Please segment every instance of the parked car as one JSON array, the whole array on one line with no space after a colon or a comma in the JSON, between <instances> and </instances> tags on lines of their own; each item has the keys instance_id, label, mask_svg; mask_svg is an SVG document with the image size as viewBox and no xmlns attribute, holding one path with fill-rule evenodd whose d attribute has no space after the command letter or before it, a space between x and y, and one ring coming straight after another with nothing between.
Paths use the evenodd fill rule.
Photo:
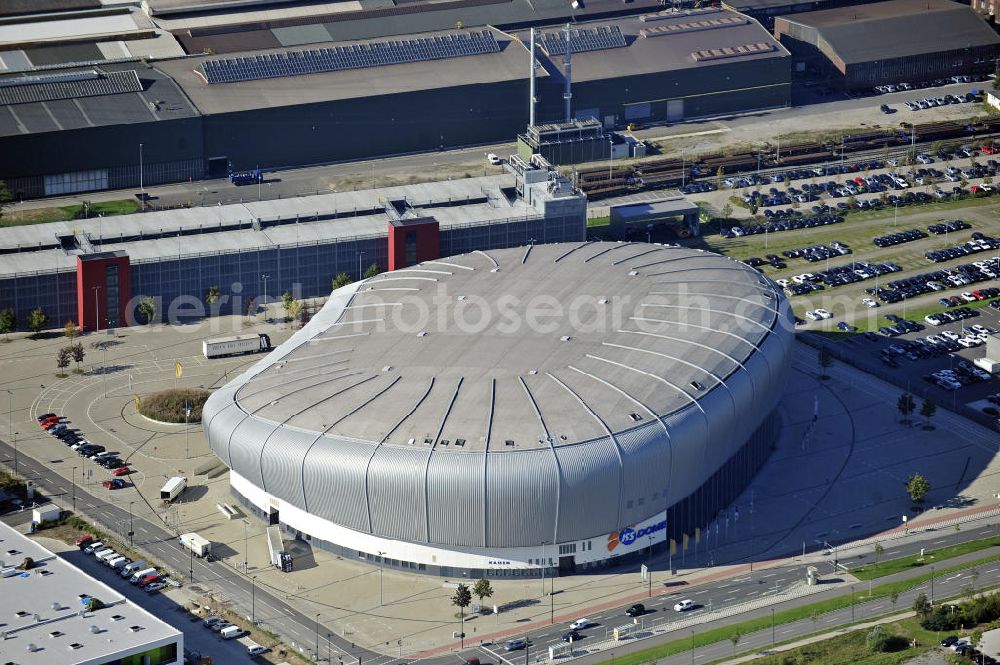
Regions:
<instances>
[{"instance_id":1,"label":"parked car","mask_svg":"<svg viewBox=\"0 0 1000 665\"><path fill-rule=\"evenodd\" d=\"M694 608L694 601L690 599L685 599L680 601L673 606L673 610L677 612L682 612L690 610Z\"/></svg>"}]
</instances>

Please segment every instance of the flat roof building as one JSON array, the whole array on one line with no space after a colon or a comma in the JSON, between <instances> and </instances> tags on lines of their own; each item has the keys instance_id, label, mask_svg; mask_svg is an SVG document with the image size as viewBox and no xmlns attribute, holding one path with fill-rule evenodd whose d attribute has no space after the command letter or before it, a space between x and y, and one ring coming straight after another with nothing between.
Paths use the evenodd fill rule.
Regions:
<instances>
[{"instance_id":1,"label":"flat roof building","mask_svg":"<svg viewBox=\"0 0 1000 665\"><path fill-rule=\"evenodd\" d=\"M227 205L174 210L44 224L0 228L0 308L13 307L22 323L30 310L41 306L54 322L73 320L89 329L135 325L134 306L143 295L155 298L160 304L158 311L166 317L171 303L183 298L200 302L208 287L220 286L225 313L243 314L269 290L272 297L289 290L299 298L328 295L332 278L343 271L352 276L374 263L382 269L406 265L405 231L397 248L390 240L392 222L422 220L432 223L437 232L421 231L416 254L438 256L514 245L582 240L586 233L586 197L537 159L521 173ZM113 273L118 302L94 301L94 287L104 294ZM271 276L269 284L261 282L262 272ZM366 258L359 270L359 255Z\"/></svg>"},{"instance_id":2,"label":"flat roof building","mask_svg":"<svg viewBox=\"0 0 1000 665\"><path fill-rule=\"evenodd\" d=\"M3 574L0 578L0 595L3 599L5 616L0 645L0 660L21 665L100 665L117 662L131 662L161 665L183 661L183 634L125 597L113 588L97 580L7 524L0 523ZM28 557L35 562L30 570L9 572L9 568L20 565ZM100 601L104 607L92 610L87 609L91 599Z\"/></svg>"},{"instance_id":3,"label":"flat roof building","mask_svg":"<svg viewBox=\"0 0 1000 665\"><path fill-rule=\"evenodd\" d=\"M993 72L1000 53L1000 36L976 13L967 6L946 0L886 0L880 2L778 17L775 22L775 34L796 58L813 62L836 74L842 84L849 88L865 88L883 84L924 81L960 74Z\"/></svg>"}]
</instances>

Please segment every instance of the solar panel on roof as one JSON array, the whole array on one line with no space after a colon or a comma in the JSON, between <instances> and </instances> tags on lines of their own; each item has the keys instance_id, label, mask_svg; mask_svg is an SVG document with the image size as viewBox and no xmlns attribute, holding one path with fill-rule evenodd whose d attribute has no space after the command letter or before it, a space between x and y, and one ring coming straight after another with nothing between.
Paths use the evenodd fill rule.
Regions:
<instances>
[{"instance_id":1,"label":"solar panel on roof","mask_svg":"<svg viewBox=\"0 0 1000 665\"><path fill-rule=\"evenodd\" d=\"M500 47L491 31L481 31L399 41L376 42L311 50L279 53L230 59L208 60L203 63L199 72L208 84L227 83L356 69L500 52Z\"/></svg>"},{"instance_id":2,"label":"solar panel on roof","mask_svg":"<svg viewBox=\"0 0 1000 665\"><path fill-rule=\"evenodd\" d=\"M574 53L625 47L627 44L619 26L602 26L594 28L570 29L570 40L571 48ZM540 45L547 54L551 56L561 55L565 53L566 47L565 33L561 31L541 33Z\"/></svg>"},{"instance_id":3,"label":"solar panel on roof","mask_svg":"<svg viewBox=\"0 0 1000 665\"><path fill-rule=\"evenodd\" d=\"M21 76L0 79L0 105L9 105L138 92L142 91L142 85L135 70L105 72L94 70L47 75Z\"/></svg>"}]
</instances>

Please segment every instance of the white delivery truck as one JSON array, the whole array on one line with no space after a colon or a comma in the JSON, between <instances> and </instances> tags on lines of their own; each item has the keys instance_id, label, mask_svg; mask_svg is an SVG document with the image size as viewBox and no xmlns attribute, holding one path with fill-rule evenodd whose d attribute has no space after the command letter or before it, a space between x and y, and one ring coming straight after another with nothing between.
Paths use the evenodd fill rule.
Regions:
<instances>
[{"instance_id":1,"label":"white delivery truck","mask_svg":"<svg viewBox=\"0 0 1000 665\"><path fill-rule=\"evenodd\" d=\"M183 492L187 485L187 477L171 477L160 490L160 499L169 502L174 500L179 495Z\"/></svg>"},{"instance_id":2,"label":"white delivery truck","mask_svg":"<svg viewBox=\"0 0 1000 665\"><path fill-rule=\"evenodd\" d=\"M203 353L206 358L214 358L260 352L271 351L271 340L267 334L259 333L232 336L207 340L203 340Z\"/></svg>"},{"instance_id":3,"label":"white delivery truck","mask_svg":"<svg viewBox=\"0 0 1000 665\"><path fill-rule=\"evenodd\" d=\"M37 524L42 524L47 522L58 521L61 517L62 509L54 504L47 504L33 509L32 521Z\"/></svg>"},{"instance_id":4,"label":"white delivery truck","mask_svg":"<svg viewBox=\"0 0 1000 665\"><path fill-rule=\"evenodd\" d=\"M179 541L181 545L189 550L196 556L203 558L211 554L212 542L194 533L181 534Z\"/></svg>"},{"instance_id":5,"label":"white delivery truck","mask_svg":"<svg viewBox=\"0 0 1000 665\"><path fill-rule=\"evenodd\" d=\"M106 565L114 570L119 570L124 567L129 560L128 558L122 555L118 555L120 556L110 558L106 561Z\"/></svg>"}]
</instances>

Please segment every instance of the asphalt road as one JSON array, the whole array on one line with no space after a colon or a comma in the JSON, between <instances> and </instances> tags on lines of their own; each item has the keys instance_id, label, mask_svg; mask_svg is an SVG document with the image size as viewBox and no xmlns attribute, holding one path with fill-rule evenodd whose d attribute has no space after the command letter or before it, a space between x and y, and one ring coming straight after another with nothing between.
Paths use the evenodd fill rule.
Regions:
<instances>
[{"instance_id":1,"label":"asphalt road","mask_svg":"<svg viewBox=\"0 0 1000 665\"><path fill-rule=\"evenodd\" d=\"M807 604L844 593L843 587L781 603L780 593L791 585L804 581L807 562L794 562L689 589L681 581L671 592L642 601L648 610L644 620L678 622L704 613L706 622L695 627L695 633L768 613L766 609L711 621L708 614L715 609L775 596L777 610ZM194 582L221 594L240 607L241 613L251 613L251 581L220 563L191 558L177 543L176 538L164 529L141 518L132 517L137 545L180 575L193 572ZM313 651L317 642L315 618L303 615L263 588L255 591L255 616L281 635L285 642ZM917 553L922 546L931 549L998 534L996 524L944 532L930 540L885 542L883 560ZM399 660L356 647L319 626L320 652L324 659L329 645L331 656L349 664L360 658L362 665L391 665ZM127 511L76 487L77 507L112 531L129 519ZM73 490L65 488L65 479L22 453L18 456L21 473L69 505ZM819 618L776 627L775 639L786 640L850 622L850 610L842 610ZM583 631L583 642L604 640L611 629L628 621L623 607L587 615L593 626ZM836 578L833 558L849 568L867 564L873 555L870 548L831 555L818 567L826 579ZM561 623L527 633L534 654L542 654L549 645L560 643L568 627ZM854 618L858 621L893 610L885 600L856 605ZM937 596L956 593L968 580L968 575L951 575L934 583ZM695 654L696 663L723 658L730 654L729 642L699 648ZM772 635L769 629L742 637L738 650L765 648ZM490 617L479 617L466 625L467 640L476 642L473 627L490 633ZM1000 579L1000 563L980 571L980 584ZM672 606L683 597L694 600L696 608L683 614L673 612ZM460 655L495 659L491 652L473 646ZM427 660L435 665L453 665L458 657L453 653ZM643 648L678 636L671 634L635 643ZM572 577L554 580L556 592L576 582ZM906 608L919 590L901 596L897 607ZM0 452L9 459L14 451L0 442ZM682 658L665 662L690 662L690 652ZM519 657L503 658L516 665ZM122 583L126 593L132 593L131 587ZM859 582L856 590L863 592L865 585ZM596 661L605 657L586 657ZM551 589L553 579L545 583Z\"/></svg>"},{"instance_id":2,"label":"asphalt road","mask_svg":"<svg viewBox=\"0 0 1000 665\"><path fill-rule=\"evenodd\" d=\"M332 658L340 656L347 665L354 662L375 665L389 665L397 660L358 647L334 634L311 617L302 614L265 589L253 589L251 580L219 562L208 562L192 556L179 545L175 536L159 526L139 517L131 516L135 544L161 564L185 578L184 582L198 584L223 595L241 608L241 613L249 615L255 607L256 618L281 636L285 644L300 646L311 652L315 651L318 638L320 652L325 659L329 639ZM18 468L21 474L43 489L43 493L51 497L58 497L67 507L73 503L74 491L62 477L39 462L25 455L22 447L18 456ZM107 531L116 532L119 525L130 522L129 512L76 486L75 491L75 505L90 518L99 522ZM4 440L0 445L0 453L8 460L13 460L13 449ZM116 588L132 588L123 581Z\"/></svg>"},{"instance_id":3,"label":"asphalt road","mask_svg":"<svg viewBox=\"0 0 1000 665\"><path fill-rule=\"evenodd\" d=\"M791 584L804 581L807 565L816 565L825 582L844 578L836 572L835 562L849 569L869 564L873 559L873 547L850 549L843 553L834 551L821 563L809 562L795 563L753 572L719 582L686 589L682 585L668 594L642 601L648 611L643 621L680 623L700 614L705 615L705 622L693 628L696 633L770 614L769 608L713 620L708 617L711 610L769 597L775 600L774 608L777 612L849 593L842 585L828 591L784 601L779 594ZM856 621L861 621L911 606L916 595L922 591L930 596L930 582L900 596L894 609L887 599L865 603L860 600L867 593L868 583L858 582L852 586L859 599L852 616L850 608L822 615L815 623L810 619L775 627L774 636L777 641L785 641ZM967 541L997 536L1000 525L964 527L959 533L949 530L930 540L886 541L881 561L918 554L921 548L932 550ZM604 641L615 627L631 622L624 612L624 607L587 615L592 625L583 631L579 644L585 647L589 641ZM560 624L523 635L530 640L529 661L539 654L547 654L548 646L562 643L561 636L569 630L567 623ZM939 598L958 593L971 579L968 573L954 573L934 581L934 596ZM706 662L732 656L732 644L727 641L697 649L695 655L696 662ZM480 657L485 653L492 658L499 656L511 665L519 665L524 652L508 653L500 644L470 650L464 655ZM737 648L739 652L765 648L771 644L771 629L743 636ZM996 584L1000 577L1000 562L980 566L978 584ZM686 628L681 635L673 633L635 643L635 649L645 649L653 645L691 636ZM873 585L921 575L931 571L929 566L908 573L888 576ZM683 598L695 601L695 608L684 613L673 612L673 605ZM581 663L600 662L609 658L608 652L582 658ZM690 662L691 655L689 650L682 656L657 662ZM987 557L991 552L979 552L969 558ZM615 653L627 653L632 647L615 648ZM938 567L952 565L945 560Z\"/></svg>"}]
</instances>

